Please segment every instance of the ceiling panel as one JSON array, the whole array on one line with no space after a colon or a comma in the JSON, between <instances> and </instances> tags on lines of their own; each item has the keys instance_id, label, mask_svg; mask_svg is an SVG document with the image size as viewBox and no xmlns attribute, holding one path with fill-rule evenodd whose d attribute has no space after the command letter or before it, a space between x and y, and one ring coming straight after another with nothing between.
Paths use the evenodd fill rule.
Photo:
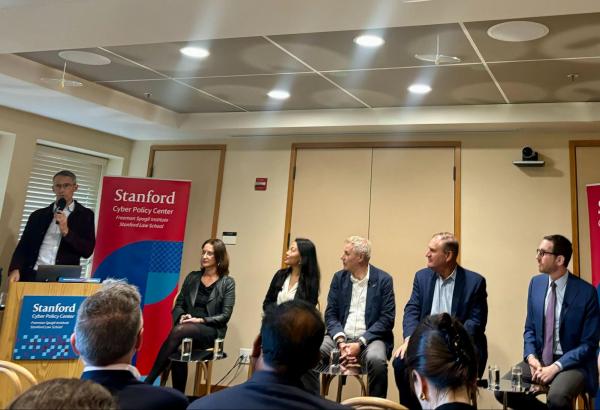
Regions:
<instances>
[{"instance_id":1,"label":"ceiling panel","mask_svg":"<svg viewBox=\"0 0 600 410\"><path fill-rule=\"evenodd\" d=\"M101 66L87 65L71 62L67 62L67 73L72 74L90 81L104 81L164 78L159 75L111 54L97 48L79 49L78 51L92 52L106 57L111 60L111 64ZM62 70L65 61L57 55L61 50L48 51L25 53L17 54L39 63Z\"/></svg>"},{"instance_id":2,"label":"ceiling panel","mask_svg":"<svg viewBox=\"0 0 600 410\"><path fill-rule=\"evenodd\" d=\"M317 70L338 70L395 67L418 66L432 64L415 59L414 54L435 54L438 34L440 41L440 53L458 57L464 62L480 62L475 53L458 24L444 24L444 25L388 28L379 30L353 31L345 31L274 36L269 37ZM377 48L367 48L358 46L352 41L355 37L362 34L375 34L385 38L385 44Z\"/></svg>"},{"instance_id":3,"label":"ceiling panel","mask_svg":"<svg viewBox=\"0 0 600 410\"><path fill-rule=\"evenodd\" d=\"M284 75L273 75L238 77L226 77L182 80L194 86L251 111L296 110L326 109L339 108L360 108L365 106L317 74L286 74ZM275 100L268 97L267 93L273 89L282 89L290 92L290 97L286 100Z\"/></svg>"},{"instance_id":4,"label":"ceiling panel","mask_svg":"<svg viewBox=\"0 0 600 410\"><path fill-rule=\"evenodd\" d=\"M420 105L488 104L496 104L504 102L499 92L482 65L478 64L460 65L382 70L353 71L329 73L327 75L343 87L373 107L413 106ZM424 83L432 86L432 91L424 95L410 94L407 89L412 83Z\"/></svg>"},{"instance_id":5,"label":"ceiling panel","mask_svg":"<svg viewBox=\"0 0 600 410\"><path fill-rule=\"evenodd\" d=\"M180 113L224 112L242 111L230 105L216 100L198 91L184 85L179 84L172 80L150 80L148 81L136 81L105 83L104 85L117 90L152 103ZM150 93L150 97L146 97L145 93Z\"/></svg>"},{"instance_id":6,"label":"ceiling panel","mask_svg":"<svg viewBox=\"0 0 600 410\"><path fill-rule=\"evenodd\" d=\"M584 59L580 60L561 60L489 64L490 68L511 102L516 103L557 102L592 101L600 101L600 59ZM579 78L572 82L567 75L577 73Z\"/></svg>"},{"instance_id":7,"label":"ceiling panel","mask_svg":"<svg viewBox=\"0 0 600 410\"><path fill-rule=\"evenodd\" d=\"M494 25L505 21L493 21L465 23L467 28L486 61L506 61L540 59L600 56L600 13L530 18L525 20L541 23L547 26L551 30L546 36L536 40L521 42L507 42L494 39L487 35L487 30Z\"/></svg>"},{"instance_id":8,"label":"ceiling panel","mask_svg":"<svg viewBox=\"0 0 600 410\"><path fill-rule=\"evenodd\" d=\"M249 38L222 39L207 41L183 42L112 47L107 48L113 52L172 77L193 77L290 72L303 72L308 71L306 67L261 37L253 37ZM204 59L195 59L182 55L179 50L187 46L201 47L209 50L211 55Z\"/></svg>"}]
</instances>

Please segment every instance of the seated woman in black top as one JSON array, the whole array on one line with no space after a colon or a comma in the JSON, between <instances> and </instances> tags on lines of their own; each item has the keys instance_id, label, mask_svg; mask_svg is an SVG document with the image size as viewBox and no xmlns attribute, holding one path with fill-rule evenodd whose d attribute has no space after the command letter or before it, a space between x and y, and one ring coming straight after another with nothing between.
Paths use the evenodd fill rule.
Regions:
<instances>
[{"instance_id":1,"label":"seated woman in black top","mask_svg":"<svg viewBox=\"0 0 600 410\"><path fill-rule=\"evenodd\" d=\"M227 329L227 325L232 313L235 301L235 282L229 275L229 260L225 245L220 239L211 239L204 242L202 247L201 270L189 273L185 279L177 298L172 312L174 327L160 349L152 369L145 381L152 384L169 363L169 357L172 353L176 352L184 338L193 338L193 349L204 349L213 347L215 338L224 338ZM186 363L172 362L172 369L173 387L184 392L187 378L187 367Z\"/></svg>"},{"instance_id":2,"label":"seated woman in black top","mask_svg":"<svg viewBox=\"0 0 600 410\"><path fill-rule=\"evenodd\" d=\"M406 363L411 376L415 393L423 409L468 410L476 408L471 405L471 399L477 391L477 363L478 357L475 353L475 348L468 334L460 322L446 313L426 317L418 326L410 338L406 353Z\"/></svg>"},{"instance_id":3,"label":"seated woman in black top","mask_svg":"<svg viewBox=\"0 0 600 410\"><path fill-rule=\"evenodd\" d=\"M320 272L318 264L315 246L310 240L302 238L296 238L292 243L285 256L284 262L288 267L280 270L275 273L263 302L263 311L267 310L270 306L277 305L296 298L309 302L311 305L316 306L318 302L320 283Z\"/></svg>"},{"instance_id":4,"label":"seated woman in black top","mask_svg":"<svg viewBox=\"0 0 600 410\"><path fill-rule=\"evenodd\" d=\"M320 285L320 270L318 264L315 246L310 240L303 238L296 238L291 244L284 258L284 262L288 267L280 270L275 273L263 302L263 311L283 303L287 301L296 299L303 300L314 306L318 305L318 300ZM320 389L317 371L310 370L300 378L306 390L318 395Z\"/></svg>"}]
</instances>

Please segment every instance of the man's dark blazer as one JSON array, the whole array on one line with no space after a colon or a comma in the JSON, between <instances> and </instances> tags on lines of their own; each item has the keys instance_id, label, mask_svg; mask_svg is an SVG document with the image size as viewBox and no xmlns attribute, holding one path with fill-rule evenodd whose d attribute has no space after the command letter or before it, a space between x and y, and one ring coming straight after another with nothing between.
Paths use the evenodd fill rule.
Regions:
<instances>
[{"instance_id":1,"label":"man's dark blazer","mask_svg":"<svg viewBox=\"0 0 600 410\"><path fill-rule=\"evenodd\" d=\"M235 302L235 282L233 278L227 275L220 277L215 283L208 300L206 307L209 316L200 315L196 310L195 303L203 271L192 271L186 277L179 293L176 299L174 307L172 311L172 316L174 325L178 324L180 317L184 314L190 314L194 317L198 317L203 316L205 325L213 327L217 330L217 337L224 338L227 330L227 324L232 314Z\"/></svg>"},{"instance_id":2,"label":"man's dark blazer","mask_svg":"<svg viewBox=\"0 0 600 410\"><path fill-rule=\"evenodd\" d=\"M386 346L387 358L391 357L393 346L393 330L395 319L395 302L392 277L387 273L369 264L370 268L366 300L365 319L367 330L362 336L366 339L367 344L375 340L382 340ZM332 337L339 333L343 332L349 312L352 294L351 272L343 270L335 273L331 283L325 315L325 320L328 334Z\"/></svg>"},{"instance_id":3,"label":"man's dark blazer","mask_svg":"<svg viewBox=\"0 0 600 410\"><path fill-rule=\"evenodd\" d=\"M95 244L94 212L75 201L74 209L66 221L69 228L69 233L61 239L56 258L56 265L80 265L80 258L87 258L92 255ZM10 263L9 272L15 269L20 269L21 280L32 280L35 272L33 269L37 261L41 245L49 226L53 222L54 212L54 202L47 207L34 211L29 217L21 238L14 252Z\"/></svg>"},{"instance_id":4,"label":"man's dark blazer","mask_svg":"<svg viewBox=\"0 0 600 410\"><path fill-rule=\"evenodd\" d=\"M593 393L598 387L598 373L596 356L600 335L600 313L597 291L592 285L569 273L566 286L560 317L559 339L563 354L559 360L564 370L579 368L583 370L586 376L586 390ZM544 303L549 284L549 278L547 274L540 274L531 279L528 292L527 313L524 335L524 360L531 354L541 359L544 341Z\"/></svg>"},{"instance_id":5,"label":"man's dark blazer","mask_svg":"<svg viewBox=\"0 0 600 410\"><path fill-rule=\"evenodd\" d=\"M465 269L458 264L456 274L450 314L459 320L473 339L478 352L479 360L479 374L481 375L487 361L487 340L485 335L488 313L486 283L485 278L479 274ZM436 281L438 276L433 270L426 268L416 272L411 296L405 307L403 321L403 334L405 338L410 336L420 322L431 313Z\"/></svg>"},{"instance_id":6,"label":"man's dark blazer","mask_svg":"<svg viewBox=\"0 0 600 410\"><path fill-rule=\"evenodd\" d=\"M261 409L265 410L296 409L306 409L349 410L349 407L327 400L317 395L310 393L303 389L299 380L293 380L272 372L257 371L247 382L210 394L192 402L188 408L193 410L208 409Z\"/></svg>"},{"instance_id":7,"label":"man's dark blazer","mask_svg":"<svg viewBox=\"0 0 600 410\"><path fill-rule=\"evenodd\" d=\"M124 370L90 370L82 373L81 379L93 381L107 388L116 399L121 410L136 409L156 410L169 409L186 409L189 403L186 397L180 392L171 388L152 386L136 379L131 372Z\"/></svg>"}]
</instances>

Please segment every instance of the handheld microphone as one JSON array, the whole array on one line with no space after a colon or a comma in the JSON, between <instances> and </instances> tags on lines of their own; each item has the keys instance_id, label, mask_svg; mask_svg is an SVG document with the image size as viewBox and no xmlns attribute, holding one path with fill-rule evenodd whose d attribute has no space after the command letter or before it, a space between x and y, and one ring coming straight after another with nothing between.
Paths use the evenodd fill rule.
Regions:
<instances>
[{"instance_id":1,"label":"handheld microphone","mask_svg":"<svg viewBox=\"0 0 600 410\"><path fill-rule=\"evenodd\" d=\"M57 205L57 209L56 212L62 212L66 206L66 201L63 197L59 198L56 205ZM58 220L54 222L57 224L59 224Z\"/></svg>"}]
</instances>

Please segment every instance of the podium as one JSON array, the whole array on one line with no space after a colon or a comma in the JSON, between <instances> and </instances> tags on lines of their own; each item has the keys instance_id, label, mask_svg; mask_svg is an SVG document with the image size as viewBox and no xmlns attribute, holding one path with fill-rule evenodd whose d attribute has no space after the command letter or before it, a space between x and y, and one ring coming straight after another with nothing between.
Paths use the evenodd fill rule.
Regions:
<instances>
[{"instance_id":1,"label":"podium","mask_svg":"<svg viewBox=\"0 0 600 410\"><path fill-rule=\"evenodd\" d=\"M36 378L38 382L59 377L70 378L79 378L83 368L83 364L79 359L61 360L13 360L12 355L17 335L18 323L20 316L22 302L25 296L88 296L96 292L102 285L95 283L48 283L26 282L15 282L10 284L3 314L0 332L0 360L12 361L28 369ZM0 386L0 408L4 408L9 403L4 403L2 398L9 396L5 390L12 388L3 382Z\"/></svg>"}]
</instances>

